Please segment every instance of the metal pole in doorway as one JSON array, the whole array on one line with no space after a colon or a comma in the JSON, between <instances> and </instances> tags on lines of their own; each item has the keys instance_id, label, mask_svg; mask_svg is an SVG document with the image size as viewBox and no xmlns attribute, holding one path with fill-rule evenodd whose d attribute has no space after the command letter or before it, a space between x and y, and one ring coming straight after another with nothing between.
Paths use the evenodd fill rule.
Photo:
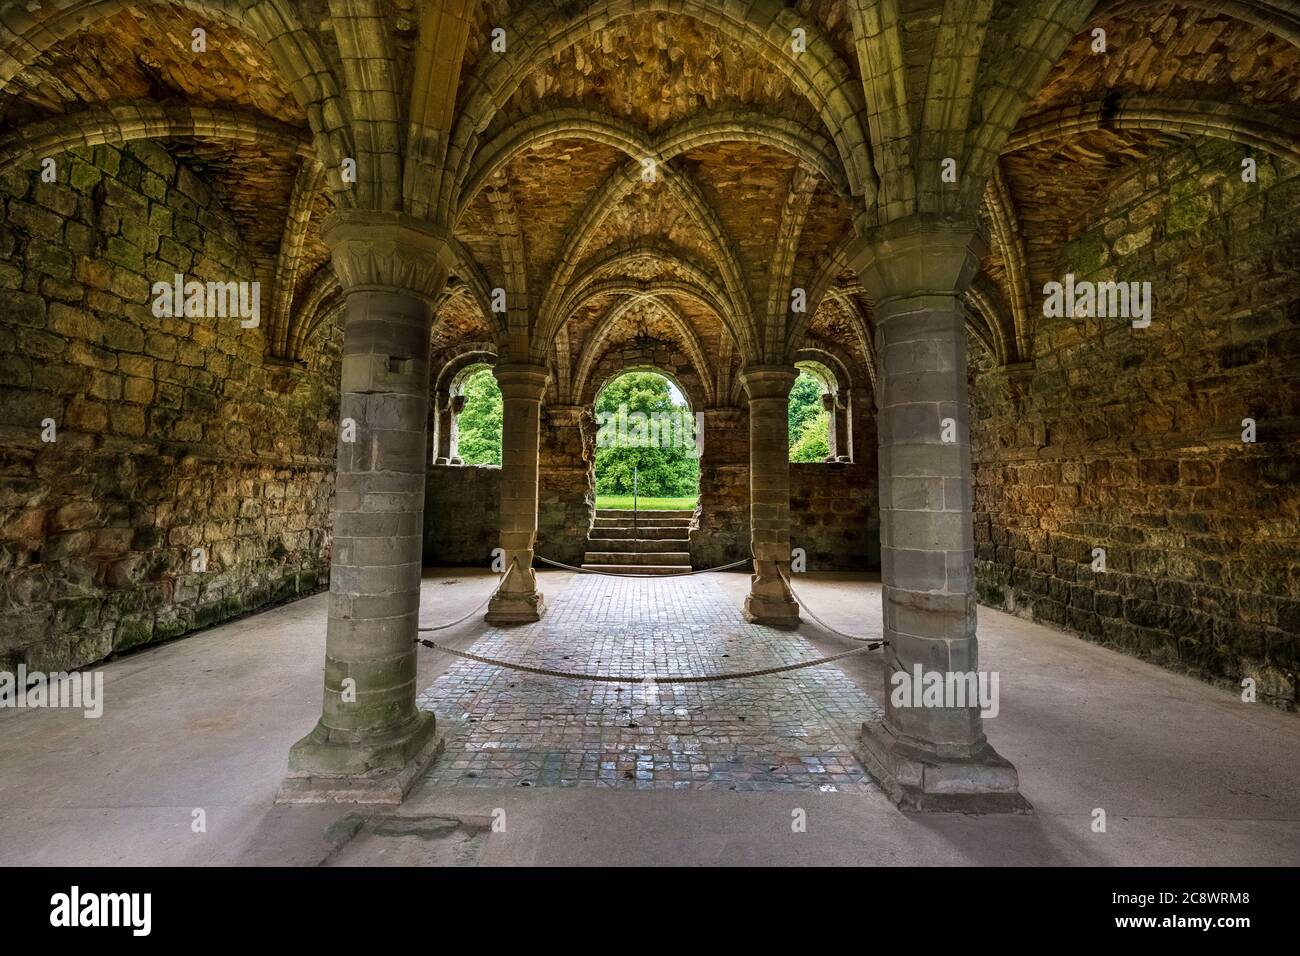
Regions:
<instances>
[{"instance_id":1,"label":"metal pole in doorway","mask_svg":"<svg viewBox=\"0 0 1300 956\"><path fill-rule=\"evenodd\" d=\"M633 529L634 533L633 542L633 549L634 553L639 553L638 509L639 479L639 467L637 463L634 463L634 491L633 495L634 507L633 506L634 520Z\"/></svg>"}]
</instances>

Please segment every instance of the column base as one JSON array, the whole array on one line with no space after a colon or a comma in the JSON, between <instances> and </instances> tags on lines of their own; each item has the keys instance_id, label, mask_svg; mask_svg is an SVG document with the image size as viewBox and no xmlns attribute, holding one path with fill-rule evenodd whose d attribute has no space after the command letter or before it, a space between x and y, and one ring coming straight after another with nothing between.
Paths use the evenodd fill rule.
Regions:
<instances>
[{"instance_id":1,"label":"column base","mask_svg":"<svg viewBox=\"0 0 1300 956\"><path fill-rule=\"evenodd\" d=\"M540 622L546 610L543 593L539 592L520 594L502 594L498 592L490 601L484 620L490 625L516 625Z\"/></svg>"},{"instance_id":2,"label":"column base","mask_svg":"<svg viewBox=\"0 0 1300 956\"><path fill-rule=\"evenodd\" d=\"M798 604L792 601L774 600L751 594L746 597L742 610L745 620L751 623L787 630L796 630L801 623Z\"/></svg>"},{"instance_id":3,"label":"column base","mask_svg":"<svg viewBox=\"0 0 1300 956\"><path fill-rule=\"evenodd\" d=\"M751 590L743 605L742 614L747 622L788 630L797 629L800 624L799 607L783 580L778 573L765 572L760 563L756 562L759 566L757 573L751 575Z\"/></svg>"},{"instance_id":4,"label":"column base","mask_svg":"<svg viewBox=\"0 0 1300 956\"><path fill-rule=\"evenodd\" d=\"M398 805L445 748L445 735L438 733L434 714L420 711L411 729L390 739L369 743L329 740L329 730L320 724L291 748L288 773L275 798L275 803L340 803Z\"/></svg>"},{"instance_id":5,"label":"column base","mask_svg":"<svg viewBox=\"0 0 1300 956\"><path fill-rule=\"evenodd\" d=\"M1032 805L1018 792L1018 773L1011 763L999 755L987 741L972 754L964 757L940 755L902 742L882 720L863 723L854 752L872 777L899 808L909 812L958 812L980 814L1003 813L1033 813Z\"/></svg>"}]
</instances>

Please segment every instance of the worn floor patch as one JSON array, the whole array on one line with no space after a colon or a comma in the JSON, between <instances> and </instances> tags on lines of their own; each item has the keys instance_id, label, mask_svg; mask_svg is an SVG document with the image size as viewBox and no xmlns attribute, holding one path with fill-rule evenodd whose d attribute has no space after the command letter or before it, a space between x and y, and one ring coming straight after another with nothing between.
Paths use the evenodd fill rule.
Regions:
<instances>
[{"instance_id":1,"label":"worn floor patch","mask_svg":"<svg viewBox=\"0 0 1300 956\"><path fill-rule=\"evenodd\" d=\"M336 844L336 850L320 865L327 866L475 866L480 861L490 827L453 818L434 816L387 816L353 813L342 818L329 828L327 839Z\"/></svg>"},{"instance_id":2,"label":"worn floor patch","mask_svg":"<svg viewBox=\"0 0 1300 956\"><path fill-rule=\"evenodd\" d=\"M447 748L426 779L434 787L548 786L593 788L864 792L875 788L850 750L862 721L880 716L880 707L835 665L722 683L641 685L584 682L523 674L500 667L459 660L420 696L418 705L459 726L449 735ZM707 577L648 580L588 576L576 577L564 591L548 596L549 614L538 624L488 631L472 648L476 654L556 669L603 674L702 674L753 669L823 656L799 635L746 623L724 592Z\"/></svg>"}]
</instances>

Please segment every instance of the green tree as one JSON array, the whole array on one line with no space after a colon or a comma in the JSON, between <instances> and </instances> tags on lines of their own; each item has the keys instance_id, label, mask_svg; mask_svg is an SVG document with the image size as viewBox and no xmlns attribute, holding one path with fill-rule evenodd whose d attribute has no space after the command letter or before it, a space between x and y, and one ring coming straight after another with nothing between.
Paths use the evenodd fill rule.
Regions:
<instances>
[{"instance_id":1,"label":"green tree","mask_svg":"<svg viewBox=\"0 0 1300 956\"><path fill-rule=\"evenodd\" d=\"M500 389L490 369L484 368L472 374L465 382L462 391L466 401L458 420L458 453L466 465L501 465L501 451L503 406Z\"/></svg>"},{"instance_id":2,"label":"green tree","mask_svg":"<svg viewBox=\"0 0 1300 956\"><path fill-rule=\"evenodd\" d=\"M595 459L596 491L603 495L625 495L633 493L634 466L638 472L639 494L651 497L688 497L698 494L699 462L694 453L693 420L686 405L674 403L667 378L651 372L629 372L615 378L602 389L594 406L605 436L598 441ZM636 426L640 420L636 413L658 417L662 423L665 416L675 423L673 440L661 434L656 441L647 433L647 444L631 446L603 445L617 434L635 440L638 436ZM628 415L631 428L622 429L608 423L612 415L617 422L621 411Z\"/></svg>"},{"instance_id":3,"label":"green tree","mask_svg":"<svg viewBox=\"0 0 1300 956\"><path fill-rule=\"evenodd\" d=\"M801 371L792 387L789 398L788 423L788 438L791 449L796 445L807 422L820 416L824 417L824 410L821 403L822 387L818 380L808 373Z\"/></svg>"},{"instance_id":4,"label":"green tree","mask_svg":"<svg viewBox=\"0 0 1300 956\"><path fill-rule=\"evenodd\" d=\"M804 424L797 439L790 449L790 462L823 462L829 453L829 415L824 412L816 417L808 419Z\"/></svg>"}]
</instances>

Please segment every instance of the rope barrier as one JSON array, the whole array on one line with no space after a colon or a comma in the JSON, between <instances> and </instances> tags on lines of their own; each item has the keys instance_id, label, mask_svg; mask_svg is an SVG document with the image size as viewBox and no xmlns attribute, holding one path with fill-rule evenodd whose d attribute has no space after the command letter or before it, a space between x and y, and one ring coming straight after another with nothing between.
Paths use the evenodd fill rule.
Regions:
<instances>
[{"instance_id":1,"label":"rope barrier","mask_svg":"<svg viewBox=\"0 0 1300 956\"><path fill-rule=\"evenodd\" d=\"M482 602L472 610L462 617L454 621L430 627L418 627L417 632L435 632L449 629L463 623L476 615L489 603L496 592L495 588ZM506 572L502 571L498 576L498 582L504 577ZM511 563L517 566L518 560L517 558Z\"/></svg>"},{"instance_id":2,"label":"rope barrier","mask_svg":"<svg viewBox=\"0 0 1300 956\"><path fill-rule=\"evenodd\" d=\"M807 607L797 593L785 572L778 568L779 573L803 611L825 630L840 637L862 643L862 647L817 659L772 667L710 675L604 675L537 667L471 653L417 637L415 643L462 659L525 673L563 679L605 683L649 684L694 684L746 679L820 666L878 649L888 643L845 633L827 624ZM750 558L715 568L668 575L640 575L587 571L537 556L539 560L582 573L594 573L617 577L665 577L707 573L731 568L749 562ZM417 628L420 633L434 632L448 629L464 622L478 613L491 599L493 592L471 611L455 621L431 627Z\"/></svg>"},{"instance_id":3,"label":"rope barrier","mask_svg":"<svg viewBox=\"0 0 1300 956\"><path fill-rule=\"evenodd\" d=\"M418 628L418 632L433 632L445 630L453 627L464 622L478 614L490 601L496 592L494 589L481 603L468 613L462 617L454 621L447 623L430 627L422 627Z\"/></svg>"},{"instance_id":4,"label":"rope barrier","mask_svg":"<svg viewBox=\"0 0 1300 956\"><path fill-rule=\"evenodd\" d=\"M766 668L709 675L659 675L649 674L639 677L628 675L603 675L544 668L478 655L442 645L430 640L417 638L417 643L431 649L438 650L463 659L535 675L593 682L639 684L645 683L684 684L708 683L744 679L820 666L873 650L874 646L869 645L817 659Z\"/></svg>"},{"instance_id":5,"label":"rope barrier","mask_svg":"<svg viewBox=\"0 0 1300 956\"><path fill-rule=\"evenodd\" d=\"M539 555L535 555L536 559L551 565L578 573L587 574L595 574L603 576L630 578L665 578L703 574L726 570L746 564L754 559L747 558L725 565L706 569L658 574L641 574L618 572L607 572L573 566L549 559Z\"/></svg>"},{"instance_id":6,"label":"rope barrier","mask_svg":"<svg viewBox=\"0 0 1300 956\"><path fill-rule=\"evenodd\" d=\"M869 650L887 645L887 641L850 634L836 629L817 616L795 590L790 579L782 569L778 568L778 572L781 576L802 610L816 623L825 630L839 637L849 640L860 642L870 642Z\"/></svg>"}]
</instances>

